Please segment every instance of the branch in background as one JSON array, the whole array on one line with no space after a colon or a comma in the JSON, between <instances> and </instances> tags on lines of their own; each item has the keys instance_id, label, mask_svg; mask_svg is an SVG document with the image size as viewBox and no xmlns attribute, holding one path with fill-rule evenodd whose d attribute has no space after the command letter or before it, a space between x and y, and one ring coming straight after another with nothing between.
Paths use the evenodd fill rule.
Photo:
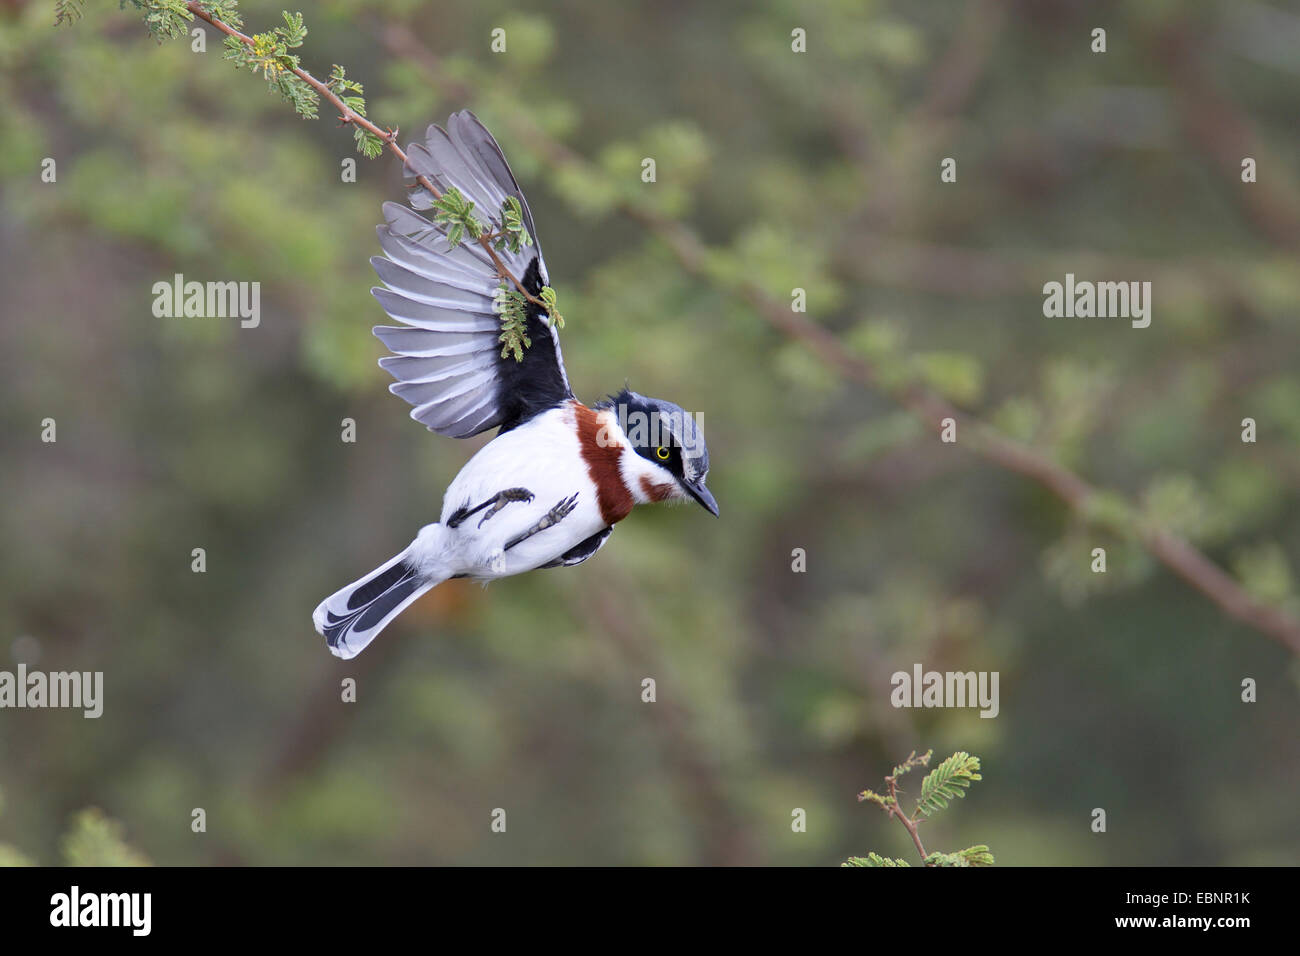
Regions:
<instances>
[{"instance_id":1,"label":"branch in background","mask_svg":"<svg viewBox=\"0 0 1300 956\"><path fill-rule=\"evenodd\" d=\"M935 393L913 381L884 381L869 361L849 351L836 335L772 296L751 280L722 274L715 255L688 226L668 218L647 203L621 197L618 209L664 242L685 270L741 298L779 332L802 343L841 376L888 395L934 432L941 431L944 418L957 422L963 445L992 463L1042 485L1083 518L1135 537L1170 570L1209 598L1226 614L1276 640L1293 653L1300 654L1300 623L1282 610L1259 601L1184 538L1143 521L1118 493L1099 489L1065 467L959 410ZM595 178L604 175L597 167L549 136L521 110L506 117L512 132L550 165ZM382 42L393 53L414 62L433 83L449 95L468 97L474 92L463 81L446 78L437 59L405 25L389 24L382 30Z\"/></svg>"},{"instance_id":2,"label":"branch in background","mask_svg":"<svg viewBox=\"0 0 1300 956\"><path fill-rule=\"evenodd\" d=\"M1262 167L1262 144L1245 115L1216 88L1199 55L1195 38L1185 21L1179 21L1154 37L1155 52L1164 64L1176 96L1186 135L1234 187L1232 193L1255 228L1275 245L1294 250L1300 243L1300 201L1287 189L1285 176L1262 177L1248 188L1241 190L1241 163L1244 157L1256 157Z\"/></svg>"}]
</instances>

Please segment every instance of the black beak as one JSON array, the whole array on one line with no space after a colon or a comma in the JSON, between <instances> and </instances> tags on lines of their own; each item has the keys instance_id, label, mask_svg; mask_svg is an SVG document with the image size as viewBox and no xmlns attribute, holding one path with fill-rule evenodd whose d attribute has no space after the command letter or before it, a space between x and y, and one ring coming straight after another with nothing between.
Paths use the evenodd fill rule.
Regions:
<instances>
[{"instance_id":1,"label":"black beak","mask_svg":"<svg viewBox=\"0 0 1300 956\"><path fill-rule=\"evenodd\" d=\"M683 487L699 504L715 517L719 515L719 509L716 501L711 493L702 482L694 484L687 482L683 482Z\"/></svg>"}]
</instances>

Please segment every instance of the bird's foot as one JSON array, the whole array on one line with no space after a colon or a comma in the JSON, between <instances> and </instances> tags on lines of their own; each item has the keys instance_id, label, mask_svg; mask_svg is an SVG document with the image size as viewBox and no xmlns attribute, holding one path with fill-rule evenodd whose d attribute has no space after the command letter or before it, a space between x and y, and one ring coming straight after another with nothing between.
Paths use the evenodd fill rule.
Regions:
<instances>
[{"instance_id":1,"label":"bird's foot","mask_svg":"<svg viewBox=\"0 0 1300 956\"><path fill-rule=\"evenodd\" d=\"M450 516L447 522L447 526L452 529L456 528L468 518L486 508L491 508L481 519L478 525L481 529L483 523L509 503L518 501L529 502L534 498L533 493L524 488L509 488L484 501L472 508L462 507Z\"/></svg>"},{"instance_id":2,"label":"bird's foot","mask_svg":"<svg viewBox=\"0 0 1300 956\"><path fill-rule=\"evenodd\" d=\"M481 528L485 522L511 502L531 502L535 496L526 488L511 488L498 493L494 498L491 505L480 520L477 527Z\"/></svg>"},{"instance_id":3,"label":"bird's foot","mask_svg":"<svg viewBox=\"0 0 1300 956\"><path fill-rule=\"evenodd\" d=\"M543 531L557 524L570 514L576 507L578 492L560 501L551 509L536 523L526 531L510 539L505 546L505 550L509 550L528 538Z\"/></svg>"}]
</instances>

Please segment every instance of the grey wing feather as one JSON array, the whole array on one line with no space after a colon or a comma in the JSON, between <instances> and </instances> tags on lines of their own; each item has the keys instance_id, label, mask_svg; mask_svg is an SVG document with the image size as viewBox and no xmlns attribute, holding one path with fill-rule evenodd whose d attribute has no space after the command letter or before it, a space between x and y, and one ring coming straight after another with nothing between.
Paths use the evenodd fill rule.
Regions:
<instances>
[{"instance_id":1,"label":"grey wing feather","mask_svg":"<svg viewBox=\"0 0 1300 956\"><path fill-rule=\"evenodd\" d=\"M477 158L484 169L499 183L515 183L507 162L497 143L486 131L472 114L453 114L449 121L449 130L454 141ZM536 239L536 233L528 203L516 186L514 194L521 206L523 222L530 235Z\"/></svg>"},{"instance_id":2,"label":"grey wing feather","mask_svg":"<svg viewBox=\"0 0 1300 956\"><path fill-rule=\"evenodd\" d=\"M384 203L385 224L376 229L383 254L371 260L383 287L371 291L386 313L403 325L375 327L374 332L393 354L379 362L396 380L389 389L413 405L412 417L437 432L454 437L468 437L521 416L520 402L501 394L506 381L518 382L518 369L504 369L499 344L500 320L493 303L500 281L490 256L478 243L464 242L452 249L440 227L404 205ZM541 284L548 282L530 210L496 142L472 113L465 111L451 115L446 130L430 125L424 143L412 144L407 151L406 177L412 188L408 201L414 209L431 209L434 198L415 178L424 175L440 192L455 187L472 203L480 221L495 220L506 197L515 196L534 244L513 254L506 248L497 252L515 277L522 280L535 260ZM554 348L524 359L546 367L534 368L530 374L555 383L549 394L570 393L555 329L548 329Z\"/></svg>"}]
</instances>

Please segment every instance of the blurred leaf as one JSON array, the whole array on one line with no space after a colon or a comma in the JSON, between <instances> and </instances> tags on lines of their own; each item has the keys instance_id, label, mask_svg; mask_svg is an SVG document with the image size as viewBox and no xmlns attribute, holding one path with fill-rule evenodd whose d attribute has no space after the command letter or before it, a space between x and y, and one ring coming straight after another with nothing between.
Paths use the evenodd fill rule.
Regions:
<instances>
[{"instance_id":1,"label":"blurred leaf","mask_svg":"<svg viewBox=\"0 0 1300 956\"><path fill-rule=\"evenodd\" d=\"M111 867L140 866L151 865L147 859L129 846L123 839L123 829L120 824L105 817L101 811L92 808L80 812L73 819L70 831L62 840L62 854L67 865L77 867L107 866Z\"/></svg>"}]
</instances>

